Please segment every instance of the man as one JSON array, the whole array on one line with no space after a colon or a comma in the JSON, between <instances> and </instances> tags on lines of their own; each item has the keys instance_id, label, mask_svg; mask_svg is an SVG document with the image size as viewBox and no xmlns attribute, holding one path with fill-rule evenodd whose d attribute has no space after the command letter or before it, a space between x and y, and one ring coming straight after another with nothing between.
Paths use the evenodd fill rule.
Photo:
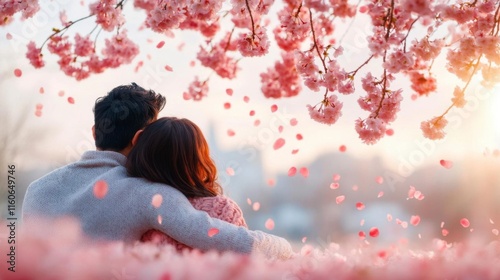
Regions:
<instances>
[{"instance_id":1,"label":"man","mask_svg":"<svg viewBox=\"0 0 500 280\"><path fill-rule=\"evenodd\" d=\"M125 168L126 157L132 148L139 131L155 120L165 104L165 98L151 90L146 90L132 82L132 85L120 86L110 91L107 95L96 100L94 111L94 125L92 129L97 151L86 151L79 161L60 168L35 181L28 187L23 204L23 219L27 222L35 222L43 217L56 218L66 216L76 217L81 224L83 231L91 237L108 240L121 240L132 242L140 239L141 235L150 229L160 230L174 239L191 247L203 250L233 251L243 253L260 252L270 257L279 258L288 258L293 254L290 244L282 238L259 231L252 231L212 218L205 212L194 209L185 196L177 190L167 185L150 182L144 179L128 177ZM159 194L162 200L161 204L152 202L153 196L157 199Z\"/></svg>"}]
</instances>

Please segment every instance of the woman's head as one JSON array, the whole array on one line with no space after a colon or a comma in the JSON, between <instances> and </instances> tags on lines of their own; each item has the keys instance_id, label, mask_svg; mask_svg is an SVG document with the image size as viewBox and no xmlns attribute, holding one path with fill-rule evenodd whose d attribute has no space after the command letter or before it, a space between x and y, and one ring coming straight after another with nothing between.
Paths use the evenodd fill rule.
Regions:
<instances>
[{"instance_id":1,"label":"woman's head","mask_svg":"<svg viewBox=\"0 0 500 280\"><path fill-rule=\"evenodd\" d=\"M214 196L222 193L222 189L216 182L217 171L214 163L210 157L208 145L199 127L189 120L172 117L165 117L157 120L146 127L139 136L135 145L128 156L126 166L130 175L136 177L142 177L154 182L165 183L179 190L188 197L197 197Z\"/></svg>"}]
</instances>

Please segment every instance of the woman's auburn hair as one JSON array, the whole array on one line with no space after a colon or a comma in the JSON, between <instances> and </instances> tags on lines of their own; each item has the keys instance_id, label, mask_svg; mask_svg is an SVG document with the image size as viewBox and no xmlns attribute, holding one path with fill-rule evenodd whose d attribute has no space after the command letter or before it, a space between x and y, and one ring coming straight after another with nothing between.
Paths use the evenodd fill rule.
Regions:
<instances>
[{"instance_id":1,"label":"woman's auburn hair","mask_svg":"<svg viewBox=\"0 0 500 280\"><path fill-rule=\"evenodd\" d=\"M142 177L151 181L169 185L179 190L187 197L200 197L215 196L222 193L222 187L216 182L217 176L217 169L210 156L208 144L199 127L188 119L171 117L163 117L148 125L139 136L135 145L132 149L127 158L126 168L131 177Z\"/></svg>"}]
</instances>

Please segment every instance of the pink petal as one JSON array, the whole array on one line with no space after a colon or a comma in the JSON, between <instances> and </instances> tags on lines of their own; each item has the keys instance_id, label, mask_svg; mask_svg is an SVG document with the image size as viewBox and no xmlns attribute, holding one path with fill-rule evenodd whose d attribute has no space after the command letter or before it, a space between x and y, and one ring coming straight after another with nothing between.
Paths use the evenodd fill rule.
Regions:
<instances>
[{"instance_id":1,"label":"pink petal","mask_svg":"<svg viewBox=\"0 0 500 280\"><path fill-rule=\"evenodd\" d=\"M414 226L417 226L420 222L421 218L417 215L412 215L410 219L410 223Z\"/></svg>"},{"instance_id":2,"label":"pink petal","mask_svg":"<svg viewBox=\"0 0 500 280\"><path fill-rule=\"evenodd\" d=\"M163 201L163 199L162 195L158 194L155 194L152 198L152 202L150 203L154 206L152 207L158 208L160 207Z\"/></svg>"},{"instance_id":3,"label":"pink petal","mask_svg":"<svg viewBox=\"0 0 500 280\"><path fill-rule=\"evenodd\" d=\"M378 184L382 184L383 182L384 181L382 176L377 176L375 180Z\"/></svg>"},{"instance_id":4,"label":"pink petal","mask_svg":"<svg viewBox=\"0 0 500 280\"><path fill-rule=\"evenodd\" d=\"M499 235L499 230L497 229L492 229L492 233L497 236Z\"/></svg>"},{"instance_id":5,"label":"pink petal","mask_svg":"<svg viewBox=\"0 0 500 280\"><path fill-rule=\"evenodd\" d=\"M299 149L294 149L294 151L293 149L291 153L293 154L297 154L299 151Z\"/></svg>"},{"instance_id":6,"label":"pink petal","mask_svg":"<svg viewBox=\"0 0 500 280\"><path fill-rule=\"evenodd\" d=\"M341 177L339 174L334 174L333 177L334 182L335 181L339 181Z\"/></svg>"},{"instance_id":7,"label":"pink petal","mask_svg":"<svg viewBox=\"0 0 500 280\"><path fill-rule=\"evenodd\" d=\"M360 222L360 226L363 226L365 224L365 220L363 218Z\"/></svg>"},{"instance_id":8,"label":"pink petal","mask_svg":"<svg viewBox=\"0 0 500 280\"><path fill-rule=\"evenodd\" d=\"M449 231L445 229L441 229L443 230L441 231L443 236L446 237L449 233Z\"/></svg>"},{"instance_id":9,"label":"pink petal","mask_svg":"<svg viewBox=\"0 0 500 280\"><path fill-rule=\"evenodd\" d=\"M331 189L338 189L339 187L339 183L333 182L335 183L331 183L330 186Z\"/></svg>"},{"instance_id":10,"label":"pink petal","mask_svg":"<svg viewBox=\"0 0 500 280\"><path fill-rule=\"evenodd\" d=\"M225 102L227 103L224 103L224 108L226 109L230 109L231 108L231 104L229 102Z\"/></svg>"},{"instance_id":11,"label":"pink petal","mask_svg":"<svg viewBox=\"0 0 500 280\"><path fill-rule=\"evenodd\" d=\"M9 40L11 40L12 39L12 35L9 33L6 34L6 39Z\"/></svg>"},{"instance_id":12,"label":"pink petal","mask_svg":"<svg viewBox=\"0 0 500 280\"><path fill-rule=\"evenodd\" d=\"M36 110L35 112L35 116L40 117L42 116L42 111L40 110Z\"/></svg>"},{"instance_id":13,"label":"pink petal","mask_svg":"<svg viewBox=\"0 0 500 280\"><path fill-rule=\"evenodd\" d=\"M394 134L394 130L392 129L387 129L385 133L387 134L385 135L392 136Z\"/></svg>"},{"instance_id":14,"label":"pink petal","mask_svg":"<svg viewBox=\"0 0 500 280\"><path fill-rule=\"evenodd\" d=\"M228 129L227 131L227 135L230 137L234 136L235 134L235 133L232 129Z\"/></svg>"},{"instance_id":15,"label":"pink petal","mask_svg":"<svg viewBox=\"0 0 500 280\"><path fill-rule=\"evenodd\" d=\"M160 49L161 48L165 45L165 41L160 41L156 46L156 48Z\"/></svg>"},{"instance_id":16,"label":"pink petal","mask_svg":"<svg viewBox=\"0 0 500 280\"><path fill-rule=\"evenodd\" d=\"M460 220L460 224L465 228L469 227L470 225L470 223L468 219L467 218L463 218Z\"/></svg>"},{"instance_id":17,"label":"pink petal","mask_svg":"<svg viewBox=\"0 0 500 280\"><path fill-rule=\"evenodd\" d=\"M163 216L159 215L157 217L158 224L162 224L162 217Z\"/></svg>"},{"instance_id":18,"label":"pink petal","mask_svg":"<svg viewBox=\"0 0 500 280\"><path fill-rule=\"evenodd\" d=\"M387 214L387 219L390 223L393 219L393 218L391 214Z\"/></svg>"},{"instance_id":19,"label":"pink petal","mask_svg":"<svg viewBox=\"0 0 500 280\"><path fill-rule=\"evenodd\" d=\"M362 240L366 238L366 233L365 235L364 231L359 231L358 234L359 238Z\"/></svg>"},{"instance_id":20,"label":"pink petal","mask_svg":"<svg viewBox=\"0 0 500 280\"><path fill-rule=\"evenodd\" d=\"M226 173L230 176L234 176L235 174L235 172L233 168L229 167L227 168L226 169Z\"/></svg>"},{"instance_id":21,"label":"pink petal","mask_svg":"<svg viewBox=\"0 0 500 280\"><path fill-rule=\"evenodd\" d=\"M43 109L43 104L39 103L36 104L36 109L39 110Z\"/></svg>"},{"instance_id":22,"label":"pink petal","mask_svg":"<svg viewBox=\"0 0 500 280\"><path fill-rule=\"evenodd\" d=\"M307 178L309 175L309 171L307 167L302 167L299 172L300 172L301 175L305 178Z\"/></svg>"},{"instance_id":23,"label":"pink petal","mask_svg":"<svg viewBox=\"0 0 500 280\"><path fill-rule=\"evenodd\" d=\"M183 94L183 99L186 100L190 100L191 99L191 95L189 93L185 92Z\"/></svg>"},{"instance_id":24,"label":"pink petal","mask_svg":"<svg viewBox=\"0 0 500 280\"><path fill-rule=\"evenodd\" d=\"M273 146L273 149L276 150L277 150L284 146L285 142L286 141L282 138L280 138L276 140Z\"/></svg>"},{"instance_id":25,"label":"pink petal","mask_svg":"<svg viewBox=\"0 0 500 280\"><path fill-rule=\"evenodd\" d=\"M356 205L357 210L363 210L365 207L365 205L361 202L357 202Z\"/></svg>"},{"instance_id":26,"label":"pink petal","mask_svg":"<svg viewBox=\"0 0 500 280\"><path fill-rule=\"evenodd\" d=\"M254 202L252 208L254 211L258 211L260 208L260 203L258 202Z\"/></svg>"},{"instance_id":27,"label":"pink petal","mask_svg":"<svg viewBox=\"0 0 500 280\"><path fill-rule=\"evenodd\" d=\"M384 192L382 191L380 191L377 196L377 198L379 198L383 196L384 194Z\"/></svg>"},{"instance_id":28,"label":"pink petal","mask_svg":"<svg viewBox=\"0 0 500 280\"><path fill-rule=\"evenodd\" d=\"M442 159L441 161L440 159L440 164L447 169L449 169L453 167L453 162L451 161Z\"/></svg>"},{"instance_id":29,"label":"pink petal","mask_svg":"<svg viewBox=\"0 0 500 280\"><path fill-rule=\"evenodd\" d=\"M58 93L58 97L59 96L61 97L65 95L65 92L62 90L61 89Z\"/></svg>"},{"instance_id":30,"label":"pink petal","mask_svg":"<svg viewBox=\"0 0 500 280\"><path fill-rule=\"evenodd\" d=\"M277 111L278 107L277 105L273 104L271 107L271 112L273 112L273 113Z\"/></svg>"},{"instance_id":31,"label":"pink petal","mask_svg":"<svg viewBox=\"0 0 500 280\"><path fill-rule=\"evenodd\" d=\"M301 134L297 134L296 137L296 139L300 141L301 139L302 141L303 137Z\"/></svg>"},{"instance_id":32,"label":"pink petal","mask_svg":"<svg viewBox=\"0 0 500 280\"><path fill-rule=\"evenodd\" d=\"M107 182L103 180L99 180L94 184L93 191L94 196L98 199L103 199L106 195L108 191L108 186Z\"/></svg>"},{"instance_id":33,"label":"pink petal","mask_svg":"<svg viewBox=\"0 0 500 280\"><path fill-rule=\"evenodd\" d=\"M340 153L341 152L345 152L347 148L346 147L345 145L341 145L339 148Z\"/></svg>"},{"instance_id":34,"label":"pink petal","mask_svg":"<svg viewBox=\"0 0 500 280\"><path fill-rule=\"evenodd\" d=\"M210 228L208 231L208 236L211 237L212 237L218 234L219 233L219 229L215 228Z\"/></svg>"},{"instance_id":35,"label":"pink petal","mask_svg":"<svg viewBox=\"0 0 500 280\"><path fill-rule=\"evenodd\" d=\"M168 71L172 72L173 70L173 68L171 66L167 65L165 65L164 68L167 72Z\"/></svg>"},{"instance_id":36,"label":"pink petal","mask_svg":"<svg viewBox=\"0 0 500 280\"><path fill-rule=\"evenodd\" d=\"M250 198L247 198L247 201L248 205L252 205L252 202Z\"/></svg>"},{"instance_id":37,"label":"pink petal","mask_svg":"<svg viewBox=\"0 0 500 280\"><path fill-rule=\"evenodd\" d=\"M226 94L230 96L234 95L233 94L233 89L229 88L226 89Z\"/></svg>"},{"instance_id":38,"label":"pink petal","mask_svg":"<svg viewBox=\"0 0 500 280\"><path fill-rule=\"evenodd\" d=\"M307 237L303 237L302 239L302 243L305 243L307 241Z\"/></svg>"},{"instance_id":39,"label":"pink petal","mask_svg":"<svg viewBox=\"0 0 500 280\"><path fill-rule=\"evenodd\" d=\"M17 77L21 77L22 75L22 70L21 70L17 68L14 70L14 75Z\"/></svg>"},{"instance_id":40,"label":"pink petal","mask_svg":"<svg viewBox=\"0 0 500 280\"><path fill-rule=\"evenodd\" d=\"M291 167L288 171L288 176L289 176L291 177L295 175L297 170L296 167Z\"/></svg>"},{"instance_id":41,"label":"pink petal","mask_svg":"<svg viewBox=\"0 0 500 280\"><path fill-rule=\"evenodd\" d=\"M274 179L268 179L267 182L268 186L273 187L275 186L276 182Z\"/></svg>"},{"instance_id":42,"label":"pink petal","mask_svg":"<svg viewBox=\"0 0 500 280\"><path fill-rule=\"evenodd\" d=\"M494 224L494 222L490 217L489 222L492 224Z\"/></svg>"},{"instance_id":43,"label":"pink petal","mask_svg":"<svg viewBox=\"0 0 500 280\"><path fill-rule=\"evenodd\" d=\"M254 126L259 126L261 122L261 121L257 119L257 120L254 121Z\"/></svg>"},{"instance_id":44,"label":"pink petal","mask_svg":"<svg viewBox=\"0 0 500 280\"><path fill-rule=\"evenodd\" d=\"M274 221L270 218L265 222L265 225L266 229L271 230L273 230L275 225Z\"/></svg>"},{"instance_id":45,"label":"pink petal","mask_svg":"<svg viewBox=\"0 0 500 280\"><path fill-rule=\"evenodd\" d=\"M443 220L440 225L440 228L443 228L445 223L444 222Z\"/></svg>"},{"instance_id":46,"label":"pink petal","mask_svg":"<svg viewBox=\"0 0 500 280\"><path fill-rule=\"evenodd\" d=\"M359 12L361 13L365 13L370 9L366 6L362 6L359 8Z\"/></svg>"},{"instance_id":47,"label":"pink petal","mask_svg":"<svg viewBox=\"0 0 500 280\"><path fill-rule=\"evenodd\" d=\"M278 128L279 133L282 133L284 128L281 124Z\"/></svg>"},{"instance_id":48,"label":"pink petal","mask_svg":"<svg viewBox=\"0 0 500 280\"><path fill-rule=\"evenodd\" d=\"M254 116L255 115L255 111L253 110L252 109L249 113L250 116Z\"/></svg>"},{"instance_id":49,"label":"pink petal","mask_svg":"<svg viewBox=\"0 0 500 280\"><path fill-rule=\"evenodd\" d=\"M292 118L290 121L290 125L293 126L297 125L298 122L296 118Z\"/></svg>"},{"instance_id":50,"label":"pink petal","mask_svg":"<svg viewBox=\"0 0 500 280\"><path fill-rule=\"evenodd\" d=\"M345 196L343 195L339 195L341 196L337 196L336 199L336 204L340 204L341 203L345 200Z\"/></svg>"},{"instance_id":51,"label":"pink petal","mask_svg":"<svg viewBox=\"0 0 500 280\"><path fill-rule=\"evenodd\" d=\"M369 234L371 237L375 237L379 236L379 232L378 228L374 227L372 227L369 232Z\"/></svg>"},{"instance_id":52,"label":"pink petal","mask_svg":"<svg viewBox=\"0 0 500 280\"><path fill-rule=\"evenodd\" d=\"M249 98L248 96L244 96L243 101L244 99L244 102L248 103L250 99Z\"/></svg>"},{"instance_id":53,"label":"pink petal","mask_svg":"<svg viewBox=\"0 0 500 280\"><path fill-rule=\"evenodd\" d=\"M357 185L353 185L352 188L353 191L357 191L358 190L358 186Z\"/></svg>"},{"instance_id":54,"label":"pink petal","mask_svg":"<svg viewBox=\"0 0 500 280\"><path fill-rule=\"evenodd\" d=\"M74 98L72 97L68 97L67 99L68 103L73 104L75 103Z\"/></svg>"}]
</instances>

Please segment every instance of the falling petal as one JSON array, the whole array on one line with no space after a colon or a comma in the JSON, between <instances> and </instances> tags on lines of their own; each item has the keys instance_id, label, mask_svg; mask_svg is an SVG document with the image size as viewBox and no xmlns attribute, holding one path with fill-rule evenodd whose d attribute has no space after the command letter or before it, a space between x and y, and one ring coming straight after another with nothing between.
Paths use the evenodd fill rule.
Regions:
<instances>
[{"instance_id":1,"label":"falling petal","mask_svg":"<svg viewBox=\"0 0 500 280\"><path fill-rule=\"evenodd\" d=\"M341 203L345 200L345 196L343 195L339 195L341 196L337 196L336 199L336 204L340 204Z\"/></svg>"},{"instance_id":2,"label":"falling petal","mask_svg":"<svg viewBox=\"0 0 500 280\"><path fill-rule=\"evenodd\" d=\"M58 97L59 96L61 97L65 95L65 92L62 90L61 89L58 93Z\"/></svg>"},{"instance_id":3,"label":"falling petal","mask_svg":"<svg viewBox=\"0 0 500 280\"><path fill-rule=\"evenodd\" d=\"M406 229L408 226L408 222L405 221L401 223L401 226Z\"/></svg>"},{"instance_id":4,"label":"falling petal","mask_svg":"<svg viewBox=\"0 0 500 280\"><path fill-rule=\"evenodd\" d=\"M372 227L369 232L369 235L372 237L376 237L379 235L379 231L378 228L374 227Z\"/></svg>"},{"instance_id":5,"label":"falling petal","mask_svg":"<svg viewBox=\"0 0 500 280\"><path fill-rule=\"evenodd\" d=\"M230 129L227 130L227 135L230 137L234 136L235 134L234 130Z\"/></svg>"},{"instance_id":6,"label":"falling petal","mask_svg":"<svg viewBox=\"0 0 500 280\"><path fill-rule=\"evenodd\" d=\"M293 154L297 154L299 151L299 149L294 149L294 151L293 149L291 153Z\"/></svg>"},{"instance_id":7,"label":"falling petal","mask_svg":"<svg viewBox=\"0 0 500 280\"><path fill-rule=\"evenodd\" d=\"M9 40L11 40L12 39L12 35L9 33L6 34L6 39Z\"/></svg>"},{"instance_id":8,"label":"falling petal","mask_svg":"<svg viewBox=\"0 0 500 280\"><path fill-rule=\"evenodd\" d=\"M266 229L271 230L273 230L275 225L274 222L271 218L270 218L266 220L265 225Z\"/></svg>"},{"instance_id":9,"label":"falling petal","mask_svg":"<svg viewBox=\"0 0 500 280\"><path fill-rule=\"evenodd\" d=\"M291 177L295 175L297 170L296 167L291 167L288 171L288 176L289 176Z\"/></svg>"},{"instance_id":10,"label":"falling petal","mask_svg":"<svg viewBox=\"0 0 500 280\"><path fill-rule=\"evenodd\" d=\"M497 236L499 235L499 230L497 229L492 229L492 233Z\"/></svg>"},{"instance_id":11,"label":"falling petal","mask_svg":"<svg viewBox=\"0 0 500 280\"><path fill-rule=\"evenodd\" d=\"M225 102L224 104L224 108L226 109L230 109L231 108L231 104L229 102Z\"/></svg>"},{"instance_id":12,"label":"falling petal","mask_svg":"<svg viewBox=\"0 0 500 280\"><path fill-rule=\"evenodd\" d=\"M243 100L244 100L245 103L248 103L250 99L249 98L248 96L244 96Z\"/></svg>"},{"instance_id":13,"label":"falling petal","mask_svg":"<svg viewBox=\"0 0 500 280\"><path fill-rule=\"evenodd\" d=\"M449 231L445 229L441 229L443 230L441 231L443 236L446 237L449 233Z\"/></svg>"},{"instance_id":14,"label":"falling petal","mask_svg":"<svg viewBox=\"0 0 500 280\"><path fill-rule=\"evenodd\" d=\"M290 121L290 125L293 126L297 125L298 122L296 118L292 118Z\"/></svg>"},{"instance_id":15,"label":"falling petal","mask_svg":"<svg viewBox=\"0 0 500 280\"><path fill-rule=\"evenodd\" d=\"M416 215L412 215L410 219L410 223L414 226L417 226L420 222L421 219L420 216Z\"/></svg>"},{"instance_id":16,"label":"falling petal","mask_svg":"<svg viewBox=\"0 0 500 280\"><path fill-rule=\"evenodd\" d=\"M165 41L160 41L156 46L156 48L160 49L161 48L165 45Z\"/></svg>"},{"instance_id":17,"label":"falling petal","mask_svg":"<svg viewBox=\"0 0 500 280\"><path fill-rule=\"evenodd\" d=\"M377 196L377 198L379 198L383 196L384 194L384 192L382 191L380 191Z\"/></svg>"},{"instance_id":18,"label":"falling petal","mask_svg":"<svg viewBox=\"0 0 500 280\"><path fill-rule=\"evenodd\" d=\"M345 152L347 148L346 147L345 145L341 145L339 148L340 153L341 152Z\"/></svg>"},{"instance_id":19,"label":"falling petal","mask_svg":"<svg viewBox=\"0 0 500 280\"><path fill-rule=\"evenodd\" d=\"M276 183L277 182L273 179L268 179L267 184L269 185L267 186L274 187Z\"/></svg>"},{"instance_id":20,"label":"falling petal","mask_svg":"<svg viewBox=\"0 0 500 280\"><path fill-rule=\"evenodd\" d=\"M383 182L384 181L382 176L377 176L375 180L378 184L382 184Z\"/></svg>"},{"instance_id":21,"label":"falling petal","mask_svg":"<svg viewBox=\"0 0 500 280\"><path fill-rule=\"evenodd\" d=\"M339 186L339 183L333 182L335 183L331 183L330 186L331 189L335 189L339 188L340 184Z\"/></svg>"},{"instance_id":22,"label":"falling petal","mask_svg":"<svg viewBox=\"0 0 500 280\"><path fill-rule=\"evenodd\" d=\"M107 182L103 180L99 180L94 184L93 191L94 196L98 199L103 199L106 195L108 191L108 186Z\"/></svg>"},{"instance_id":23,"label":"falling petal","mask_svg":"<svg viewBox=\"0 0 500 280\"><path fill-rule=\"evenodd\" d=\"M362 240L366 238L366 235L364 231L359 231L358 234L359 238Z\"/></svg>"},{"instance_id":24,"label":"falling petal","mask_svg":"<svg viewBox=\"0 0 500 280\"><path fill-rule=\"evenodd\" d=\"M247 201L248 205L252 205L252 202L250 198L247 198Z\"/></svg>"},{"instance_id":25,"label":"falling petal","mask_svg":"<svg viewBox=\"0 0 500 280\"><path fill-rule=\"evenodd\" d=\"M363 210L365 207L365 205L361 202L357 202L356 205L357 210Z\"/></svg>"},{"instance_id":26,"label":"falling petal","mask_svg":"<svg viewBox=\"0 0 500 280\"><path fill-rule=\"evenodd\" d=\"M307 178L309 175L309 171L307 167L302 167L299 172L300 172L301 175L305 178Z\"/></svg>"},{"instance_id":27,"label":"falling petal","mask_svg":"<svg viewBox=\"0 0 500 280\"><path fill-rule=\"evenodd\" d=\"M392 129L387 129L385 133L387 134L385 135L392 136L394 134L394 130Z\"/></svg>"},{"instance_id":28,"label":"falling petal","mask_svg":"<svg viewBox=\"0 0 500 280\"><path fill-rule=\"evenodd\" d=\"M279 133L282 133L284 128L281 124L278 128Z\"/></svg>"},{"instance_id":29,"label":"falling petal","mask_svg":"<svg viewBox=\"0 0 500 280\"><path fill-rule=\"evenodd\" d=\"M252 109L249 113L250 116L254 116L255 115L255 111L253 110Z\"/></svg>"},{"instance_id":30,"label":"falling petal","mask_svg":"<svg viewBox=\"0 0 500 280\"><path fill-rule=\"evenodd\" d=\"M45 92L44 89L44 87L40 87L39 89L39 93L42 94Z\"/></svg>"},{"instance_id":31,"label":"falling petal","mask_svg":"<svg viewBox=\"0 0 500 280\"><path fill-rule=\"evenodd\" d=\"M443 228L445 223L444 222L443 220L440 225L440 228Z\"/></svg>"},{"instance_id":32,"label":"falling petal","mask_svg":"<svg viewBox=\"0 0 500 280\"><path fill-rule=\"evenodd\" d=\"M307 241L307 237L303 237L302 239L302 243L305 243Z\"/></svg>"},{"instance_id":33,"label":"falling petal","mask_svg":"<svg viewBox=\"0 0 500 280\"><path fill-rule=\"evenodd\" d=\"M357 185L353 185L352 189L353 191L357 191L359 187Z\"/></svg>"},{"instance_id":34,"label":"falling petal","mask_svg":"<svg viewBox=\"0 0 500 280\"><path fill-rule=\"evenodd\" d=\"M254 211L258 211L260 208L260 203L258 202L254 202L252 208Z\"/></svg>"},{"instance_id":35,"label":"falling petal","mask_svg":"<svg viewBox=\"0 0 500 280\"><path fill-rule=\"evenodd\" d=\"M73 104L75 103L74 98L72 97L68 97L67 99L68 103Z\"/></svg>"},{"instance_id":36,"label":"falling petal","mask_svg":"<svg viewBox=\"0 0 500 280\"><path fill-rule=\"evenodd\" d=\"M451 161L442 159L441 161L440 159L440 164L447 169L449 169L453 167L453 162Z\"/></svg>"},{"instance_id":37,"label":"falling petal","mask_svg":"<svg viewBox=\"0 0 500 280\"><path fill-rule=\"evenodd\" d=\"M296 137L296 139L300 141L301 139L302 141L303 137L301 134L297 134Z\"/></svg>"},{"instance_id":38,"label":"falling petal","mask_svg":"<svg viewBox=\"0 0 500 280\"><path fill-rule=\"evenodd\" d=\"M229 167L227 168L226 169L226 173L230 176L234 176L235 174L235 172L233 168Z\"/></svg>"},{"instance_id":39,"label":"falling petal","mask_svg":"<svg viewBox=\"0 0 500 280\"><path fill-rule=\"evenodd\" d=\"M22 75L22 70L21 70L17 68L14 70L14 75L17 77L21 77Z\"/></svg>"},{"instance_id":40,"label":"falling petal","mask_svg":"<svg viewBox=\"0 0 500 280\"><path fill-rule=\"evenodd\" d=\"M465 228L469 227L470 225L470 223L468 219L467 218L463 218L460 220L460 224Z\"/></svg>"},{"instance_id":41,"label":"falling petal","mask_svg":"<svg viewBox=\"0 0 500 280\"><path fill-rule=\"evenodd\" d=\"M218 234L219 233L219 229L215 228L210 228L208 231L208 236L211 237L212 237Z\"/></svg>"},{"instance_id":42,"label":"falling petal","mask_svg":"<svg viewBox=\"0 0 500 280\"><path fill-rule=\"evenodd\" d=\"M360 226L363 226L365 224L365 220L363 218L360 222Z\"/></svg>"},{"instance_id":43,"label":"falling petal","mask_svg":"<svg viewBox=\"0 0 500 280\"><path fill-rule=\"evenodd\" d=\"M166 71L172 72L173 70L173 68L171 66L167 65L165 65L164 68Z\"/></svg>"},{"instance_id":44,"label":"falling petal","mask_svg":"<svg viewBox=\"0 0 500 280\"><path fill-rule=\"evenodd\" d=\"M390 223L393 219L393 218L391 214L387 214L387 219Z\"/></svg>"},{"instance_id":45,"label":"falling petal","mask_svg":"<svg viewBox=\"0 0 500 280\"><path fill-rule=\"evenodd\" d=\"M276 140L273 146L273 149L276 150L277 150L284 146L285 142L286 141L282 138L280 138Z\"/></svg>"},{"instance_id":46,"label":"falling petal","mask_svg":"<svg viewBox=\"0 0 500 280\"><path fill-rule=\"evenodd\" d=\"M35 112L35 116L40 117L42 116L42 111L40 110L36 110Z\"/></svg>"},{"instance_id":47,"label":"falling petal","mask_svg":"<svg viewBox=\"0 0 500 280\"><path fill-rule=\"evenodd\" d=\"M259 121L258 119L254 121L254 126L259 126L261 122L260 123L260 119Z\"/></svg>"},{"instance_id":48,"label":"falling petal","mask_svg":"<svg viewBox=\"0 0 500 280\"><path fill-rule=\"evenodd\" d=\"M271 112L273 112L273 113L277 111L278 107L276 104L273 104L271 107Z\"/></svg>"},{"instance_id":49,"label":"falling petal","mask_svg":"<svg viewBox=\"0 0 500 280\"><path fill-rule=\"evenodd\" d=\"M162 217L163 216L159 215L157 217L158 224L160 224L161 226L162 222Z\"/></svg>"},{"instance_id":50,"label":"falling petal","mask_svg":"<svg viewBox=\"0 0 500 280\"><path fill-rule=\"evenodd\" d=\"M163 201L163 199L162 195L158 194L155 194L152 198L152 203L153 207L158 208L160 207Z\"/></svg>"},{"instance_id":51,"label":"falling petal","mask_svg":"<svg viewBox=\"0 0 500 280\"><path fill-rule=\"evenodd\" d=\"M36 109L39 110L43 109L43 104L39 103L36 104Z\"/></svg>"},{"instance_id":52,"label":"falling petal","mask_svg":"<svg viewBox=\"0 0 500 280\"><path fill-rule=\"evenodd\" d=\"M192 96L188 93L186 92L184 92L183 95L183 99L186 100L190 100Z\"/></svg>"},{"instance_id":53,"label":"falling petal","mask_svg":"<svg viewBox=\"0 0 500 280\"><path fill-rule=\"evenodd\" d=\"M233 89L229 88L226 89L226 94L230 96L234 95L233 94Z\"/></svg>"}]
</instances>

